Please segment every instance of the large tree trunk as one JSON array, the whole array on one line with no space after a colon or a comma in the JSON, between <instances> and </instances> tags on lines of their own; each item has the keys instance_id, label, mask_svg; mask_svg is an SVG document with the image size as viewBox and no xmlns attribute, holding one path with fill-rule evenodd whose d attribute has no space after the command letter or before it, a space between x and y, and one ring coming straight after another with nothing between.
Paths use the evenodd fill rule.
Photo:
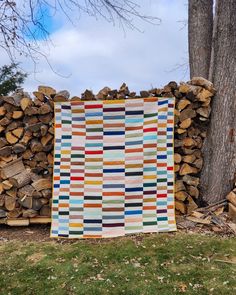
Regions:
<instances>
[{"instance_id":1,"label":"large tree trunk","mask_svg":"<svg viewBox=\"0 0 236 295\"><path fill-rule=\"evenodd\" d=\"M216 4L216 8L214 24L213 50L212 65L212 80L217 91L217 93L213 101L211 116L211 120L207 136L204 145L203 152L205 161L201 177L201 192L204 200L208 203L212 203L223 199L232 188L235 180L236 164L236 75L236 0L218 0Z\"/></svg>"},{"instance_id":2,"label":"large tree trunk","mask_svg":"<svg viewBox=\"0 0 236 295\"><path fill-rule=\"evenodd\" d=\"M201 76L207 79L209 74L209 69L211 57L211 51L213 23L213 0L189 0L188 25L189 52L190 72L191 78L195 76Z\"/></svg>"}]
</instances>

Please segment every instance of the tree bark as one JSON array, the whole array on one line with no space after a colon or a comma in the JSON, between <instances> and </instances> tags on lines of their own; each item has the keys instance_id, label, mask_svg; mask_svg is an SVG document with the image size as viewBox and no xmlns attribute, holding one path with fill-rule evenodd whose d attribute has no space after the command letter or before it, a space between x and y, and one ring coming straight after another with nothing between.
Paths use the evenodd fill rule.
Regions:
<instances>
[{"instance_id":1,"label":"tree bark","mask_svg":"<svg viewBox=\"0 0 236 295\"><path fill-rule=\"evenodd\" d=\"M189 0L188 17L188 29L189 51L190 73L190 77L199 76L203 77L208 79L209 71L211 56L212 34L213 26L213 0Z\"/></svg>"},{"instance_id":2,"label":"tree bark","mask_svg":"<svg viewBox=\"0 0 236 295\"><path fill-rule=\"evenodd\" d=\"M226 195L232 188L235 181L236 163L236 94L235 94L236 80L236 0L218 0L216 7L214 29L215 33L213 43L212 73L212 80L217 91L217 93L213 100L210 125L203 149L204 161L204 165L201 177L201 193L203 200L209 203L213 203L226 197Z\"/></svg>"}]
</instances>

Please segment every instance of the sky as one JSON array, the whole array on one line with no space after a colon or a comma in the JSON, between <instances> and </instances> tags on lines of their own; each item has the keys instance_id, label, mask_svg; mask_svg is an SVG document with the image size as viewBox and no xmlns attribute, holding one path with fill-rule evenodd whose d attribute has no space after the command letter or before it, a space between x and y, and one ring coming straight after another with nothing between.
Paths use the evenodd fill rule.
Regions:
<instances>
[{"instance_id":1,"label":"sky","mask_svg":"<svg viewBox=\"0 0 236 295\"><path fill-rule=\"evenodd\" d=\"M45 18L45 23L50 33L51 44L46 44L38 37L39 42L50 63L52 70L44 58L40 58L35 72L33 62L28 58L19 58L21 68L29 74L24 86L25 90L29 92L35 91L38 85L50 85L59 91L65 89L69 90L71 94L80 96L85 89L90 89L96 93L106 85L116 90L124 81L132 91L148 90L154 87L161 87L173 80L178 82L189 79L188 66L187 27L183 25L187 18L187 0L137 0L141 6L140 11L145 14L160 17L161 25L154 25L135 19L134 23L140 30L132 30L126 27L125 32L118 24L115 26L101 18L97 19L86 14L81 14L76 24L71 24L66 17L59 13L50 18ZM0 66L10 62L7 56L0 48ZM70 17L74 19L78 12L71 12Z\"/></svg>"}]
</instances>

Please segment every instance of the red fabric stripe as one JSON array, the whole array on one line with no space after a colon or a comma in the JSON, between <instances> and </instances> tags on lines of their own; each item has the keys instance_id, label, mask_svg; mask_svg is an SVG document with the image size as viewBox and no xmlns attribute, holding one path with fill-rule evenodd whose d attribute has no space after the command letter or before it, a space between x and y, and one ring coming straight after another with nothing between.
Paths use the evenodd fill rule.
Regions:
<instances>
[{"instance_id":1,"label":"red fabric stripe","mask_svg":"<svg viewBox=\"0 0 236 295\"><path fill-rule=\"evenodd\" d=\"M70 179L71 180L78 180L83 181L84 179L84 177L75 176L71 176Z\"/></svg>"},{"instance_id":2,"label":"red fabric stripe","mask_svg":"<svg viewBox=\"0 0 236 295\"><path fill-rule=\"evenodd\" d=\"M157 198L167 198L167 194L157 194Z\"/></svg>"},{"instance_id":3,"label":"red fabric stripe","mask_svg":"<svg viewBox=\"0 0 236 295\"><path fill-rule=\"evenodd\" d=\"M102 108L102 105L100 104L95 104L93 105L85 105L85 109L91 109Z\"/></svg>"},{"instance_id":4,"label":"red fabric stripe","mask_svg":"<svg viewBox=\"0 0 236 295\"><path fill-rule=\"evenodd\" d=\"M153 127L154 128L148 128L144 129L144 132L153 132L157 131L157 128Z\"/></svg>"},{"instance_id":5,"label":"red fabric stripe","mask_svg":"<svg viewBox=\"0 0 236 295\"><path fill-rule=\"evenodd\" d=\"M103 151L85 151L85 154L103 154Z\"/></svg>"}]
</instances>

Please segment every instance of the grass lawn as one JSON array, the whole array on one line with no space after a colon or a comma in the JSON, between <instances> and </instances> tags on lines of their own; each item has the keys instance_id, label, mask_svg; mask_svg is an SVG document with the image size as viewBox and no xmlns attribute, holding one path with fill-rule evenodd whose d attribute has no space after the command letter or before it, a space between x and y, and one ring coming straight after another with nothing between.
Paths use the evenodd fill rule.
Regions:
<instances>
[{"instance_id":1,"label":"grass lawn","mask_svg":"<svg viewBox=\"0 0 236 295\"><path fill-rule=\"evenodd\" d=\"M107 240L81 240L69 243L61 242L31 242L13 241L0 243L0 295L15 294L44 294L57 294L61 295L68 294L90 295L95 294L125 294L129 295L154 294L168 295L175 294L221 294L232 295L236 294L236 239L194 234L176 233L178 234L159 234L145 235Z\"/></svg>"}]
</instances>

